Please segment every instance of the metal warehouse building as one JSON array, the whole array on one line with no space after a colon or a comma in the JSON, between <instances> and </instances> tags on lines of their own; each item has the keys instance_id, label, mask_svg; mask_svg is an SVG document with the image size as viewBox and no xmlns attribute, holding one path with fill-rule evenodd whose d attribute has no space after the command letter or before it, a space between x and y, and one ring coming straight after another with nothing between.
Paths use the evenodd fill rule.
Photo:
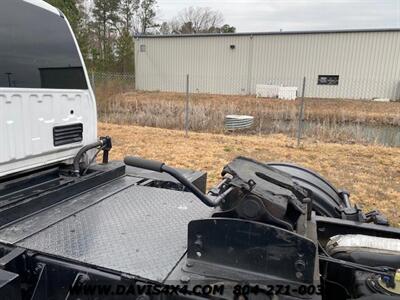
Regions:
<instances>
[{"instance_id":1,"label":"metal warehouse building","mask_svg":"<svg viewBox=\"0 0 400 300\"><path fill-rule=\"evenodd\" d=\"M186 74L190 75L190 92L225 94L255 94L257 84L270 84L297 87L301 89L303 76L307 78L306 97L367 99L378 98L400 99L400 29L386 29L381 30L316 31L312 32L288 32L204 35L140 36L136 37L135 49L136 71L136 87L141 90L156 91L154 90L185 92Z\"/></svg>"}]
</instances>

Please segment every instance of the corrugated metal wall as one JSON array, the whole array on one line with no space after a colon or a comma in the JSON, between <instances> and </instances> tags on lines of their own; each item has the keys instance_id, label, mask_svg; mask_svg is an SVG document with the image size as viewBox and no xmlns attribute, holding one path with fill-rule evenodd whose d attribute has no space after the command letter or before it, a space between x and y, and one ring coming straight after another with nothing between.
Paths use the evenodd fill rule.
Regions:
<instances>
[{"instance_id":1,"label":"corrugated metal wall","mask_svg":"<svg viewBox=\"0 0 400 300\"><path fill-rule=\"evenodd\" d=\"M374 98L387 98L396 99L400 98L400 31L382 32L322 33L304 34L256 35L189 37L138 38L136 42L136 85L139 90L185 91L185 76L190 73L191 92L226 94L255 94L256 84L267 83L301 87L303 75L307 77L306 93L307 97L369 99ZM318 75L339 75L339 86L318 85ZM230 45L236 46L233 50Z\"/></svg>"}]
</instances>

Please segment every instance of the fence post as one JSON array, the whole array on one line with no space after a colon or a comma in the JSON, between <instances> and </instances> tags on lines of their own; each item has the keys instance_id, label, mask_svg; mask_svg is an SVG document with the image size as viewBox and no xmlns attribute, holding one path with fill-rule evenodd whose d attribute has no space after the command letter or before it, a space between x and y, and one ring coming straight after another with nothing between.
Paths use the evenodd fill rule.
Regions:
<instances>
[{"instance_id":1,"label":"fence post","mask_svg":"<svg viewBox=\"0 0 400 300\"><path fill-rule=\"evenodd\" d=\"M189 125L189 74L187 74L186 79L186 98L185 115L185 134L186 138L188 137Z\"/></svg>"},{"instance_id":2,"label":"fence post","mask_svg":"<svg viewBox=\"0 0 400 300\"><path fill-rule=\"evenodd\" d=\"M297 145L299 148L300 144L302 135L303 124L304 112L304 103L305 91L306 81L306 77L304 77L303 80L302 92L300 108L299 117L298 133L297 138Z\"/></svg>"}]
</instances>

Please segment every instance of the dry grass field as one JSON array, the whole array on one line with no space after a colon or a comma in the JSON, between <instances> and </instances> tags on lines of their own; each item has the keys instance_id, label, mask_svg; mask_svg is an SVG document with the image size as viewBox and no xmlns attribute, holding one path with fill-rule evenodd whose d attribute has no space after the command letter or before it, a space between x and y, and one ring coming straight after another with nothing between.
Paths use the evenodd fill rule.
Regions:
<instances>
[{"instance_id":1,"label":"dry grass field","mask_svg":"<svg viewBox=\"0 0 400 300\"><path fill-rule=\"evenodd\" d=\"M305 136L328 142L357 143L382 143L382 135L385 136L383 143L390 145L400 145L400 138L397 134L400 128L400 102L383 103L355 100L336 100L306 99L304 119L306 123L303 132ZM288 101L273 99L258 99L253 96L235 96L200 94L192 94L190 100L190 130L198 132L224 133L224 116L231 114L241 114L255 116L255 123L252 129L242 133L249 135L261 135L273 133L283 133L289 136L296 136L298 124L299 101ZM184 128L185 95L177 93L128 91L113 88L109 89L97 89L99 119L104 122L155 127L180 130Z\"/></svg>"},{"instance_id":2,"label":"dry grass field","mask_svg":"<svg viewBox=\"0 0 400 300\"><path fill-rule=\"evenodd\" d=\"M386 214L395 226L400 226L400 212L398 208L400 204L400 148L392 148L388 147L323 143L309 141L299 148L295 147L295 141L284 135L254 136L238 136L204 133L190 133L189 138L185 138L182 131L143 127L99 123L99 134L113 136L114 148L111 153L111 159L120 159L127 155L136 155L151 159L162 160L173 166L207 171L209 175L208 180L209 188L220 180L219 175L223 166L238 155L248 156L263 161L278 161L293 162L312 169L322 174L339 188L345 188L351 192L351 200L360 204L366 209L378 208Z\"/></svg>"},{"instance_id":3,"label":"dry grass field","mask_svg":"<svg viewBox=\"0 0 400 300\"><path fill-rule=\"evenodd\" d=\"M305 120L332 123L350 123L400 126L400 102L383 103L379 102L357 100L319 99L306 99ZM220 118L215 118L219 113L223 116L227 113L236 113L249 114L259 118L263 117L267 119L289 121L297 118L299 101L289 101L274 99L267 99L257 98L253 95L248 96L199 94L191 94L190 99L192 113L203 120L210 116L211 120L216 121ZM112 113L118 113L128 112L133 113L140 112L145 113L149 110L154 113L154 117L161 115L165 118L169 118L172 113L183 112L185 103L185 95L180 93L154 92L131 91L123 93L115 93L107 97L98 95L99 111L111 113L110 117L113 117ZM211 130L217 126L209 125Z\"/></svg>"}]
</instances>

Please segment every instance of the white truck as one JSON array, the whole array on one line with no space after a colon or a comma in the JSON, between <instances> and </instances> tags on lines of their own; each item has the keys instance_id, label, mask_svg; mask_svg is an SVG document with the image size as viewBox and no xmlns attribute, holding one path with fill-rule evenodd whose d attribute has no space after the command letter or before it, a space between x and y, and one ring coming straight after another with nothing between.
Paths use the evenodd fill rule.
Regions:
<instances>
[{"instance_id":1,"label":"white truck","mask_svg":"<svg viewBox=\"0 0 400 300\"><path fill-rule=\"evenodd\" d=\"M342 299L377 300L400 299L400 230L389 226L387 220L377 212L365 214L356 206L351 205L348 193L338 190L316 173L295 165L284 163L263 163L240 156L224 167L220 184L206 193L206 173L174 169L160 162L128 157L123 162L107 160L112 146L110 137L96 138L96 104L82 57L68 22L59 10L39 0L0 0L0 300L84 299L189 300L212 299L336 300ZM96 157L102 151L103 163L97 163Z\"/></svg>"},{"instance_id":2,"label":"white truck","mask_svg":"<svg viewBox=\"0 0 400 300\"><path fill-rule=\"evenodd\" d=\"M43 1L19 1L1 0L0 34L0 135L2 139L0 146L0 177L45 165L68 161L75 156L81 147L97 141L97 126L96 103L81 53L67 20L60 11Z\"/></svg>"}]
</instances>

